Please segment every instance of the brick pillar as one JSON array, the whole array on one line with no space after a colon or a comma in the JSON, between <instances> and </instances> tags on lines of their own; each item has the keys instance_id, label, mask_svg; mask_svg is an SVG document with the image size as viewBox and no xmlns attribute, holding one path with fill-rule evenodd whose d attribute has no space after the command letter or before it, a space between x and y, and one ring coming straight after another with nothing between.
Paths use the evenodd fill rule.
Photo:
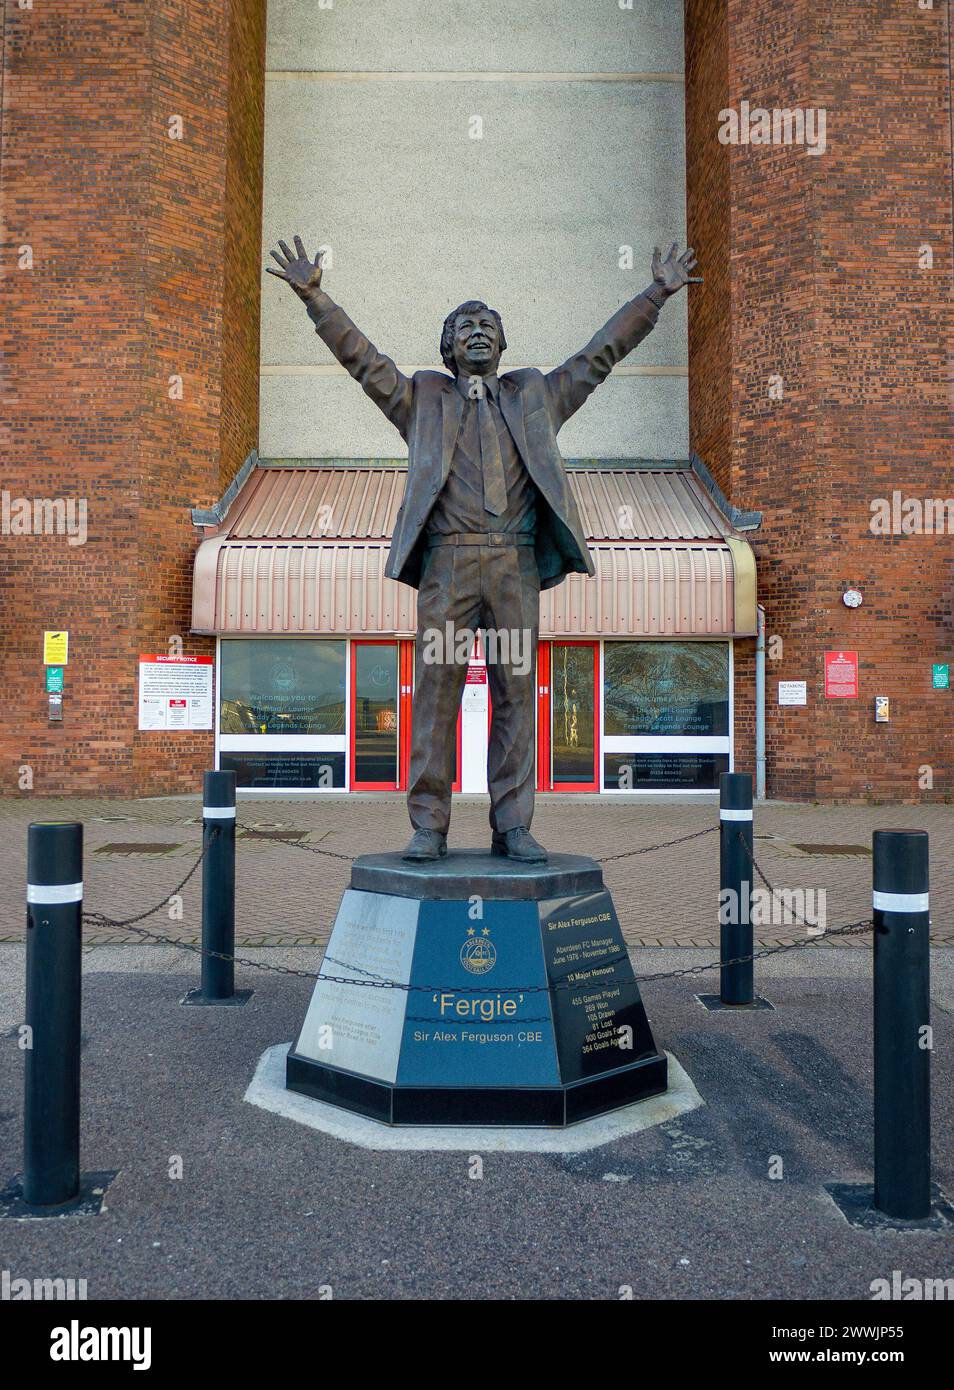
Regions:
<instances>
[{"instance_id":1,"label":"brick pillar","mask_svg":"<svg viewBox=\"0 0 954 1390\"><path fill-rule=\"evenodd\" d=\"M954 498L954 469L949 358L952 335L951 94L947 3L920 10L915 0L848 0L823 8L808 0L686 0L689 232L703 251L702 272L713 275L716 315L697 300L690 318L691 438L737 504L763 510L763 526L754 539L769 636L781 639L781 659L768 662L768 794L821 800L938 799L953 793L951 691L931 692L931 662L953 660L951 534L878 537L871 533L872 501L900 490L904 496ZM826 108L826 152L814 156L798 145L719 145L719 108ZM822 654L838 647L860 652L860 699L825 700ZM778 678L808 680L808 708L778 709ZM892 724L874 725L874 694L891 696ZM848 586L863 591L863 607L851 613L840 600ZM771 399L772 376L780 377L782 399ZM934 266L920 265L929 246Z\"/></svg>"},{"instance_id":2,"label":"brick pillar","mask_svg":"<svg viewBox=\"0 0 954 1390\"><path fill-rule=\"evenodd\" d=\"M27 11L5 0L2 137L4 308L0 329L4 358L4 488L10 497L86 500L87 543L70 545L65 535L4 535L0 649L7 716L0 724L0 788L15 791L30 767L34 793L87 792L142 794L196 789L212 755L212 734L137 732L137 659L140 651L168 651L170 638L181 634L185 653L210 653L211 641L189 637L191 566L196 540L189 508L214 502L257 440L259 273L265 0L126 0L46 0ZM49 725L43 682L41 631L62 626L71 632L62 725Z\"/></svg>"}]
</instances>

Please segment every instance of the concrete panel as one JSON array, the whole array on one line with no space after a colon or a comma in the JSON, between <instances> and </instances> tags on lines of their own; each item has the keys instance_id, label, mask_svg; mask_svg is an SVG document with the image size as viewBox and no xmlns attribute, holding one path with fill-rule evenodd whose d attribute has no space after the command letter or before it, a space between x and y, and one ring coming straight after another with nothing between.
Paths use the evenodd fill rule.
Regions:
<instances>
[{"instance_id":1,"label":"concrete panel","mask_svg":"<svg viewBox=\"0 0 954 1390\"><path fill-rule=\"evenodd\" d=\"M260 453L265 458L359 457L406 457L406 447L396 431L349 377L266 376L262 379ZM564 457L641 457L663 459L688 457L688 398L686 377L612 377L604 383L563 429L558 439Z\"/></svg>"},{"instance_id":2,"label":"concrete panel","mask_svg":"<svg viewBox=\"0 0 954 1390\"><path fill-rule=\"evenodd\" d=\"M505 315L512 365L554 363L574 352L619 305L649 284L652 246L685 239L682 89L668 84L513 83L308 83L283 78L268 83L263 265L277 239L301 232L310 251L323 241L334 249L326 287L379 346L400 361L419 365L436 361L440 326L447 312L468 296L484 297ZM267 275L263 293L262 361L267 364L332 362L289 290ZM659 328L638 351L639 362L684 365L687 358L684 302L666 308ZM634 247L635 269L620 269L620 246ZM484 139L467 137L473 115L484 117Z\"/></svg>"},{"instance_id":3,"label":"concrete panel","mask_svg":"<svg viewBox=\"0 0 954 1390\"><path fill-rule=\"evenodd\" d=\"M682 0L632 0L632 10L622 9L616 0L473 0L333 0L331 9L319 7L319 0L268 0L268 69L374 71L466 70L471 71L681 71L683 67Z\"/></svg>"}]
</instances>

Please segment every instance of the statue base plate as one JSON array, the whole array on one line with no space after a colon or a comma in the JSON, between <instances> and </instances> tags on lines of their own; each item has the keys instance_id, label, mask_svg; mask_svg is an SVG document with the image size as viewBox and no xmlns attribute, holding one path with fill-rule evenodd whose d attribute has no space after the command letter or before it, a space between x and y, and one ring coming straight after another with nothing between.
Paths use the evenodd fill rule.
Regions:
<instances>
[{"instance_id":1,"label":"statue base plate","mask_svg":"<svg viewBox=\"0 0 954 1390\"><path fill-rule=\"evenodd\" d=\"M487 851L452 851L437 863L411 864L397 854L365 855L355 861L302 1029L286 1061L286 1085L290 1089L392 1125L564 1127L666 1091L668 1061L656 1048L611 899L595 860L554 854L545 865L519 865Z\"/></svg>"}]
</instances>

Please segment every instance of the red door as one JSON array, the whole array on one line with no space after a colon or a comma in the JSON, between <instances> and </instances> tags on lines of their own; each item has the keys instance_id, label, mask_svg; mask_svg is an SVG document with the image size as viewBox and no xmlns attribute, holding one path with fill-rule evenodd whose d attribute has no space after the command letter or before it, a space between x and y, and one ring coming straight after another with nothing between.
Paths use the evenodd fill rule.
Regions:
<instances>
[{"instance_id":1,"label":"red door","mask_svg":"<svg viewBox=\"0 0 954 1390\"><path fill-rule=\"evenodd\" d=\"M351 693L350 748L351 786L353 790L395 790L399 789L401 743L399 735L400 673L401 666L399 644L392 639L363 639L351 641Z\"/></svg>"},{"instance_id":2,"label":"red door","mask_svg":"<svg viewBox=\"0 0 954 1390\"><path fill-rule=\"evenodd\" d=\"M549 691L551 642L542 639L538 644L537 665L537 676L538 694L536 732L536 791L546 791L550 789L550 706Z\"/></svg>"},{"instance_id":3,"label":"red door","mask_svg":"<svg viewBox=\"0 0 954 1390\"><path fill-rule=\"evenodd\" d=\"M570 792L597 791L599 787L599 643L590 641L554 641L540 644L538 655L538 764L537 789Z\"/></svg>"},{"instance_id":4,"label":"red door","mask_svg":"<svg viewBox=\"0 0 954 1390\"><path fill-rule=\"evenodd\" d=\"M400 649L399 731L400 737L399 776L399 789L406 790L408 783L412 719L412 703L414 668L414 640L400 640Z\"/></svg>"}]
</instances>

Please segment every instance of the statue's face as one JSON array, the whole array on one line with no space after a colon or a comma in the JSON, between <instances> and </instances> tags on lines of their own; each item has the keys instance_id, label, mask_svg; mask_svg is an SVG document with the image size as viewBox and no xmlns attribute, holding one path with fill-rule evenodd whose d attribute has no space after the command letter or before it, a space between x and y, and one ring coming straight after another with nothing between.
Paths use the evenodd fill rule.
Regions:
<instances>
[{"instance_id":1,"label":"statue's face","mask_svg":"<svg viewBox=\"0 0 954 1390\"><path fill-rule=\"evenodd\" d=\"M487 309L462 314L457 317L454 331L453 354L460 375L490 375L495 373L500 360L500 335L495 318Z\"/></svg>"}]
</instances>

